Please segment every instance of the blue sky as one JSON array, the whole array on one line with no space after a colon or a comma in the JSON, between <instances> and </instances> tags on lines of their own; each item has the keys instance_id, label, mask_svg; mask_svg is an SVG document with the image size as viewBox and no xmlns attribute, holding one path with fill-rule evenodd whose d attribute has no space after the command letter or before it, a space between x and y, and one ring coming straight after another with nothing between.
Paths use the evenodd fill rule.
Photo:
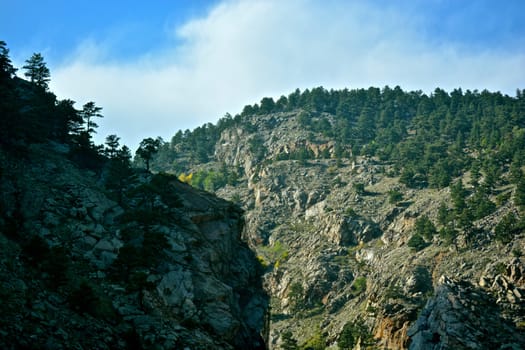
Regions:
<instances>
[{"instance_id":1,"label":"blue sky","mask_svg":"<svg viewBox=\"0 0 525 350\"><path fill-rule=\"evenodd\" d=\"M327 88L356 88L373 86L398 85L407 90L419 89L430 93L435 87L498 90L512 96L517 88L525 88L525 2L517 0L431 0L409 1L381 0L361 1L339 0L177 0L127 1L1 0L0 39L7 42L12 59L18 68L34 52L41 52L48 62L52 76L51 89L61 98L77 100L77 108L91 100L103 108L105 118L100 122L99 143L109 134L116 133L133 149L144 137L161 136L167 141L179 129L193 128L207 122L215 122L227 112L237 114L245 104L253 104L265 96L279 97L294 90L323 86Z\"/></svg>"}]
</instances>

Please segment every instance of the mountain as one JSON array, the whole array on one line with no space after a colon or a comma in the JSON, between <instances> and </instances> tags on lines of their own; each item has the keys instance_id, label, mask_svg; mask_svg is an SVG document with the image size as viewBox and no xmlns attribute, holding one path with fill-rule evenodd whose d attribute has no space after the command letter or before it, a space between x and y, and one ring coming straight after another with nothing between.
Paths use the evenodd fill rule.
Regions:
<instances>
[{"instance_id":1,"label":"mountain","mask_svg":"<svg viewBox=\"0 0 525 350\"><path fill-rule=\"evenodd\" d=\"M267 97L235 116L226 115L217 125L207 124L192 131L178 132L171 141L164 143L152 164L152 169L176 174L183 180L241 205L245 212L246 225L243 234L265 269L264 286L271 297L269 343L270 349L520 349L525 348L525 266L521 258L525 247L524 222L525 98L522 90L513 98L499 93L455 90L450 94L438 88L430 95L385 87L355 90L328 91L322 88L295 92L276 101Z\"/></svg>"},{"instance_id":2,"label":"mountain","mask_svg":"<svg viewBox=\"0 0 525 350\"><path fill-rule=\"evenodd\" d=\"M72 100L60 100L48 89L49 73L41 55L35 54L27 64L29 81L15 77L4 42L0 41L0 300L0 349L264 349L264 328L266 324L268 300L261 283L261 269L255 255L241 238L244 225L243 210L236 205L190 186L167 174L155 174L131 167L129 148L120 145L116 134L106 138L106 147L94 144L92 138L101 109L92 102L86 103L81 111L76 110Z\"/></svg>"},{"instance_id":3,"label":"mountain","mask_svg":"<svg viewBox=\"0 0 525 350\"><path fill-rule=\"evenodd\" d=\"M143 141L132 166L130 150L114 134L107 137L105 146L92 142L102 108L90 101L77 111L72 100L59 100L48 88L50 74L40 54L34 54L24 67L28 81L15 76L4 41L0 41L0 262L1 297L0 346L6 349L493 349L525 349L525 267L522 260L525 247L525 91L518 89L515 97L487 91L437 90L428 95L420 91L405 92L399 87L328 91L320 87L245 106L242 113L174 135L170 142L149 138Z\"/></svg>"}]
</instances>

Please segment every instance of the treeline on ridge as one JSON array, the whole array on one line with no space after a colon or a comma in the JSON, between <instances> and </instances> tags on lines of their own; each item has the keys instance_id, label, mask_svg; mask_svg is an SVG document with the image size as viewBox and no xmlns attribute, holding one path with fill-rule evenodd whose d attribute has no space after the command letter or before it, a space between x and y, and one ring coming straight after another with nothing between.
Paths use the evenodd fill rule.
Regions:
<instances>
[{"instance_id":1,"label":"treeline on ridge","mask_svg":"<svg viewBox=\"0 0 525 350\"><path fill-rule=\"evenodd\" d=\"M215 124L208 123L191 131L178 131L169 142L163 143L153 163L156 170L182 172L190 171L191 166L213 160L215 146L223 130L233 127L240 127L251 133L256 133L255 116L291 112L287 116L295 116L302 127L309 131L309 142L325 142L330 139L336 142L335 154L324 153L321 157L351 158L357 156L377 157L380 161L393 163L395 173L401 176L401 181L410 187L434 187L441 188L449 185L453 178L472 167L476 173L482 172L487 178L497 178L507 163L520 168L525 162L525 90L518 89L515 97L496 92L456 89L449 93L437 87L429 96L421 91L404 91L399 87L391 88L387 86L382 88L327 90L322 87L302 91L298 89L286 97L282 96L276 101L267 96L257 104L244 106L243 112L232 117L229 113ZM260 161L271 161L264 153L264 141L259 139L259 144L250 145L254 153L259 153ZM306 151L288 156L293 159L311 159L314 155ZM185 167L180 161L180 154L187 154L189 159ZM283 155L279 155L276 160L284 160Z\"/></svg>"}]
</instances>

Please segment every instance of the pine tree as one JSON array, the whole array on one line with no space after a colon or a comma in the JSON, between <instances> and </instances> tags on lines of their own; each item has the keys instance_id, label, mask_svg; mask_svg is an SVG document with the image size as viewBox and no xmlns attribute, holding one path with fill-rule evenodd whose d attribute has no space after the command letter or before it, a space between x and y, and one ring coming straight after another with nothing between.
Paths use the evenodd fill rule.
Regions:
<instances>
[{"instance_id":1,"label":"pine tree","mask_svg":"<svg viewBox=\"0 0 525 350\"><path fill-rule=\"evenodd\" d=\"M16 71L16 70L12 65L11 61L9 57L9 49L7 49L5 41L0 40L0 81L4 81L3 80L12 78Z\"/></svg>"},{"instance_id":2,"label":"pine tree","mask_svg":"<svg viewBox=\"0 0 525 350\"><path fill-rule=\"evenodd\" d=\"M467 194L467 192L464 187L461 179L458 179L455 183L450 186L451 193L451 197L454 207L455 210L458 215L463 212L466 208L466 201L465 201Z\"/></svg>"},{"instance_id":3,"label":"pine tree","mask_svg":"<svg viewBox=\"0 0 525 350\"><path fill-rule=\"evenodd\" d=\"M29 78L31 82L38 86L47 90L50 79L50 72L45 63L43 56L39 53L34 53L29 59L24 62L28 63L22 68L27 71L23 74Z\"/></svg>"},{"instance_id":4,"label":"pine tree","mask_svg":"<svg viewBox=\"0 0 525 350\"><path fill-rule=\"evenodd\" d=\"M119 146L119 142L120 138L116 135L113 134L106 137L106 141L105 143L107 147L105 148L105 152L107 156L111 159L115 157L117 154Z\"/></svg>"},{"instance_id":5,"label":"pine tree","mask_svg":"<svg viewBox=\"0 0 525 350\"><path fill-rule=\"evenodd\" d=\"M89 102L84 105L82 111L80 111L80 114L85 123L85 132L90 136L97 131L94 130L99 126L93 121L93 118L103 118L103 115L99 112L103 111L101 107L97 107L94 102Z\"/></svg>"},{"instance_id":6,"label":"pine tree","mask_svg":"<svg viewBox=\"0 0 525 350\"><path fill-rule=\"evenodd\" d=\"M65 141L69 138L71 134L78 134L82 124L82 119L78 111L74 107L75 102L71 100L68 99L57 102L55 110L53 123L52 127L55 135L60 141Z\"/></svg>"},{"instance_id":7,"label":"pine tree","mask_svg":"<svg viewBox=\"0 0 525 350\"><path fill-rule=\"evenodd\" d=\"M516 206L520 207L521 211L525 209L525 178L521 177L518 181L516 185L515 193L514 194L514 202Z\"/></svg>"},{"instance_id":8,"label":"pine tree","mask_svg":"<svg viewBox=\"0 0 525 350\"><path fill-rule=\"evenodd\" d=\"M131 153L128 147L124 145L122 148L116 150L113 156L110 158L108 166L108 175L106 179L106 185L109 190L114 193L119 204L122 204L124 195L124 190L128 180L132 172L131 165Z\"/></svg>"},{"instance_id":9,"label":"pine tree","mask_svg":"<svg viewBox=\"0 0 525 350\"><path fill-rule=\"evenodd\" d=\"M162 139L160 138L155 139L151 138L147 138L142 140L136 152L136 155L143 159L146 164L146 170L150 170L150 162L152 159L154 154L158 152L162 143Z\"/></svg>"}]
</instances>

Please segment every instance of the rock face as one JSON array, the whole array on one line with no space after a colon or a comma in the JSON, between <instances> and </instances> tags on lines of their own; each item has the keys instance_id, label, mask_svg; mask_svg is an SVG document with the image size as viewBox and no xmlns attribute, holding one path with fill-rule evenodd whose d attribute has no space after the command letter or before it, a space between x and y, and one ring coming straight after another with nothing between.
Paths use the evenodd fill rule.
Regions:
<instances>
[{"instance_id":1,"label":"rock face","mask_svg":"<svg viewBox=\"0 0 525 350\"><path fill-rule=\"evenodd\" d=\"M494 228L506 213L513 212L522 216L510 199L511 189L504 187L497 189L506 196L490 195L490 201L499 203L496 211L472 223L467 232L459 231L451 242L437 233L425 239L425 246L420 252L408 246L418 219L425 216L441 231L447 227L437 222L440 203L451 205L451 189L411 189L401 183L391 164L369 157L335 158L336 143L324 134L305 131L297 121L300 111L256 116L225 130L215 148L215 162L198 165L217 170L225 165L243 169L244 176L235 185L219 189L216 194L224 198L237 198L245 210L246 225L242 234L265 267L264 286L272 298L268 348L280 350L290 335L303 347L336 349L345 329L360 330L355 345L360 348L373 347L383 349L450 349L525 348L522 335L525 322L523 299L524 266L515 261L525 249L523 230L517 233L509 243L503 244L494 240ZM391 192L397 192L399 198L392 201ZM310 154L308 158L301 158L300 154Z\"/></svg>"},{"instance_id":2,"label":"rock face","mask_svg":"<svg viewBox=\"0 0 525 350\"><path fill-rule=\"evenodd\" d=\"M171 177L138 173L130 177L124 200L120 205L109 197L100 182L101 176L78 168L46 145L34 146L22 157L13 157L4 151L0 155L0 215L0 279L2 283L1 299L0 348L87 349L264 349L264 342L261 336L266 317L267 299L262 289L259 264L246 244L240 239L244 223L242 210L230 203L203 192L199 192Z\"/></svg>"},{"instance_id":3,"label":"rock face","mask_svg":"<svg viewBox=\"0 0 525 350\"><path fill-rule=\"evenodd\" d=\"M454 281L442 275L433 297L427 303L417 320L408 331L408 335L411 339L409 349L484 349L488 348L495 349L522 349L525 342L525 334L513 332L514 325L507 319L501 317L500 305L487 291L471 284L459 281ZM522 304L521 299L518 304Z\"/></svg>"}]
</instances>

